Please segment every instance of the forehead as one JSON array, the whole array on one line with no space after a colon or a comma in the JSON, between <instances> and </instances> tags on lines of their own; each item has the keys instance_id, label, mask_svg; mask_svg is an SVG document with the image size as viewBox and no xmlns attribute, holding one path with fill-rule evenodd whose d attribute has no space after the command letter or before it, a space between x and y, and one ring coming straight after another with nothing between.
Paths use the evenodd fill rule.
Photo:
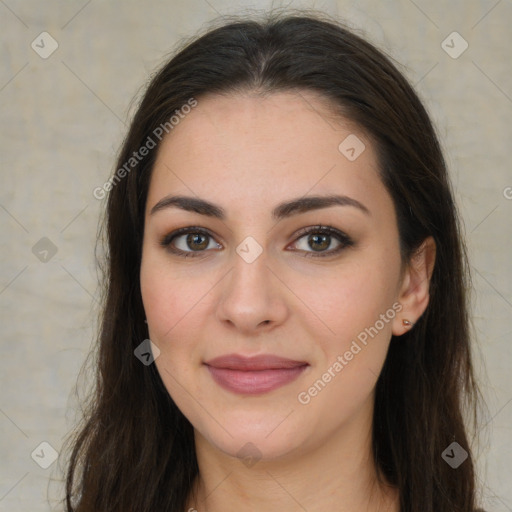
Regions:
<instances>
[{"instance_id":1,"label":"forehead","mask_svg":"<svg viewBox=\"0 0 512 512\"><path fill-rule=\"evenodd\" d=\"M361 130L347 120L335 117L332 105L317 94L309 91L291 92L286 91L263 96L252 93L206 96L198 99L198 103L163 140L159 148L151 180L147 203L148 209L168 193L181 193L206 197L239 211L250 208L255 212L260 208L266 211L284 198L303 196L307 194L327 194L338 193L352 196L362 202L389 201L389 197L378 175L376 158L371 143Z\"/></svg>"}]
</instances>

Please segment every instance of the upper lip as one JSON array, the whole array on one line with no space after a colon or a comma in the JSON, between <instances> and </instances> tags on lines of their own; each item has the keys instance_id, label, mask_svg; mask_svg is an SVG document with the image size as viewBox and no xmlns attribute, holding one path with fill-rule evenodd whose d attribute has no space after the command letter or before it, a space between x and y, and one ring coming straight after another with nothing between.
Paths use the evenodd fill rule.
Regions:
<instances>
[{"instance_id":1,"label":"upper lip","mask_svg":"<svg viewBox=\"0 0 512 512\"><path fill-rule=\"evenodd\" d=\"M253 371L271 369L283 369L307 365L308 363L304 361L293 360L269 354L260 355L248 357L236 354L228 354L214 358L205 362L206 365L212 366L218 368L247 371Z\"/></svg>"}]
</instances>

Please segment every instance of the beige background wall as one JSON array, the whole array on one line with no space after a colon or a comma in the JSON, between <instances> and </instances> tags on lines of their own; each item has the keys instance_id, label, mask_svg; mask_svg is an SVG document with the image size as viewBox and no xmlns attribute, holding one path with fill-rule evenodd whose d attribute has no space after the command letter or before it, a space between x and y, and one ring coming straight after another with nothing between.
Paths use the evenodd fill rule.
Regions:
<instances>
[{"instance_id":1,"label":"beige background wall","mask_svg":"<svg viewBox=\"0 0 512 512\"><path fill-rule=\"evenodd\" d=\"M92 338L95 314L96 276L93 248L101 203L91 195L94 188L103 184L114 166L114 157L123 136L133 96L181 37L192 35L217 14L237 13L246 8L267 9L271 2L235 2L226 0L72 1L1 0L0 5L0 43L1 173L0 208L2 263L0 274L0 305L2 319L0 409L0 510L36 512L59 509L45 499L50 476L57 477L57 462L44 470L30 456L43 465L52 462L49 444L58 452L72 420L75 401L71 392ZM444 144L466 230L474 276L474 320L477 337L476 357L489 409L478 460L487 511L512 511L512 377L512 329L510 325L512 310L512 178L510 152L512 137L512 70L510 50L512 46L512 4L510 0L429 1L421 0L336 0L320 2L289 2L291 7L314 7L346 20L398 60L431 111ZM440 45L455 30L470 46L454 59ZM465 47L457 35L449 51L455 56ZM48 32L59 47L45 59L53 42L41 32Z\"/></svg>"}]
</instances>

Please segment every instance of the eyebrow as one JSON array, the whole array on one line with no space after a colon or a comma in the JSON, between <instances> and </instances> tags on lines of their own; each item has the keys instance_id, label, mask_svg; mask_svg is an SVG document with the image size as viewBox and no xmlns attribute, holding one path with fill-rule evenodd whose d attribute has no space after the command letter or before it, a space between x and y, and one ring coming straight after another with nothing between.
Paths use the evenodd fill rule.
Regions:
<instances>
[{"instance_id":1,"label":"eyebrow","mask_svg":"<svg viewBox=\"0 0 512 512\"><path fill-rule=\"evenodd\" d=\"M364 205L355 199L344 195L329 195L325 196L307 196L290 200L282 203L275 207L272 211L272 219L276 221L292 216L292 215L329 207L334 206L350 206L358 209L367 215L371 215L369 209ZM222 220L226 219L226 211L221 207L203 199L187 196L166 196L156 203L150 211L150 216L161 210L174 207Z\"/></svg>"}]
</instances>

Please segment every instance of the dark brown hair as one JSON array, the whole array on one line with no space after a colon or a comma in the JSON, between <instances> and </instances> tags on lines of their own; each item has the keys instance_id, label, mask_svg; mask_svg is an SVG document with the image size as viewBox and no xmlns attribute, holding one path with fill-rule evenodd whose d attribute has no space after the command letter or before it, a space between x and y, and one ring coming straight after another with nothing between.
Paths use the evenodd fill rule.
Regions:
<instances>
[{"instance_id":1,"label":"dark brown hair","mask_svg":"<svg viewBox=\"0 0 512 512\"><path fill-rule=\"evenodd\" d=\"M473 512L476 503L474 464L464 418L476 421L478 392L472 368L466 291L469 286L468 268L455 205L442 152L429 116L415 92L388 57L360 36L324 15L308 12L227 21L186 43L155 75L139 105L119 155L116 169L120 169L160 126L191 99L213 93L295 91L307 90L317 92L330 103L334 115L344 116L370 135L378 156L381 177L395 204L403 259L406 263L425 238L432 235L437 247L436 262L431 281L429 306L411 331L401 337L392 339L384 366L377 382L373 427L373 452L377 468L399 491L402 512ZM96 355L97 378L81 427L70 440L72 449L67 476L66 503L68 512L184 511L198 469L192 427L169 396L154 364L145 367L134 355L134 349L148 337L139 282L146 196L158 146L115 183L108 196L105 224L107 244L104 303ZM443 460L442 452L455 440L470 455L456 470Z\"/></svg>"}]
</instances>

